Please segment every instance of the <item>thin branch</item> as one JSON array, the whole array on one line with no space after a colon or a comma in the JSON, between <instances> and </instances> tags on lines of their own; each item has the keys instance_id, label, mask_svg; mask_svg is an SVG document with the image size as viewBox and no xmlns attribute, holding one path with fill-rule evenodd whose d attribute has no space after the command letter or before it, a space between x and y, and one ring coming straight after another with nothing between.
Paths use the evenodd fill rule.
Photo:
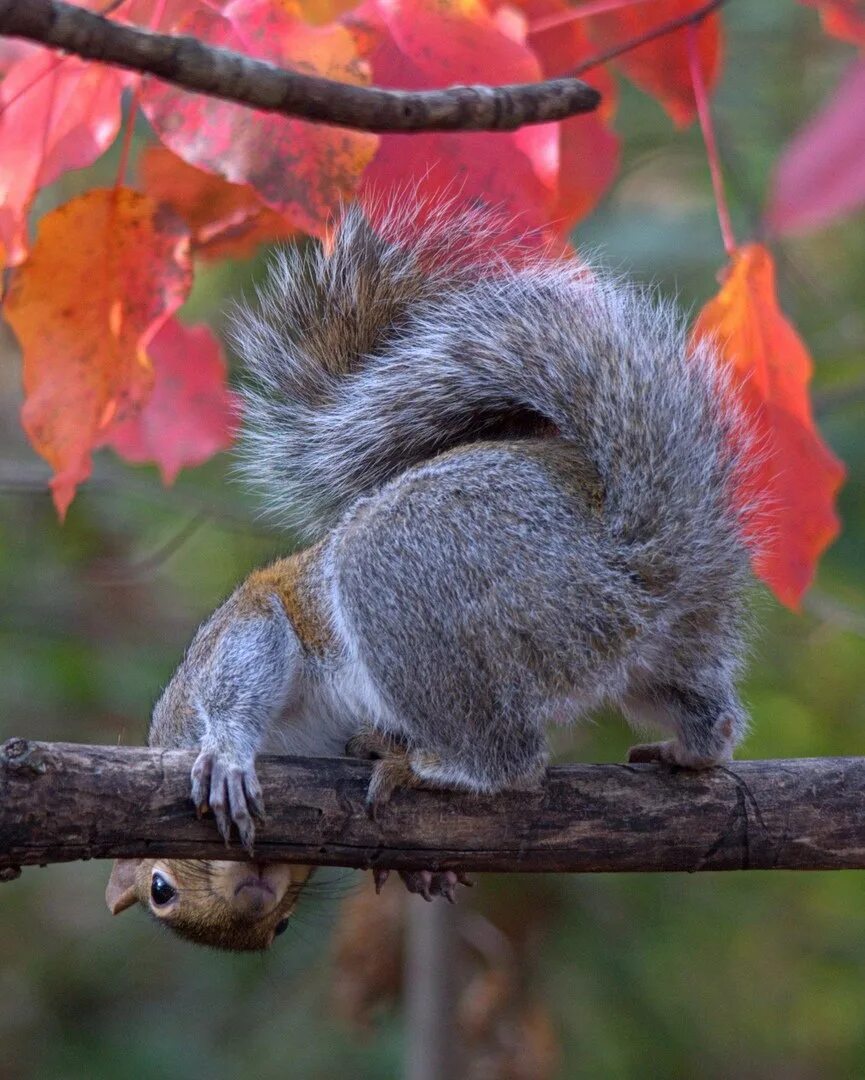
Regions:
<instances>
[{"instance_id":1,"label":"thin branch","mask_svg":"<svg viewBox=\"0 0 865 1080\"><path fill-rule=\"evenodd\" d=\"M459 958L458 951L458 912L446 903L432 904L413 904L408 908L405 946L404 997L406 1041L403 1074L407 1080L438 1080L465 1074L462 1065L456 1018Z\"/></svg>"},{"instance_id":2,"label":"thin branch","mask_svg":"<svg viewBox=\"0 0 865 1080\"><path fill-rule=\"evenodd\" d=\"M741 761L703 773L650 765L575 765L551 768L539 789L482 797L424 790L397 793L375 821L365 812L364 801L371 765L350 759L259 758L268 818L255 841L257 859L370 868L493 870L530 872L685 871L748 869L865 869L865 758ZM0 881L20 866L94 858L150 856L239 860L247 857L238 844L224 847L211 820L197 821L189 801L189 775L194 752L40 743L17 739L0 746Z\"/></svg>"},{"instance_id":3,"label":"thin branch","mask_svg":"<svg viewBox=\"0 0 865 1080\"><path fill-rule=\"evenodd\" d=\"M803 602L804 609L824 624L835 630L854 634L865 639L865 611L860 611L845 604L841 601L832 596L812 587L807 594Z\"/></svg>"},{"instance_id":4,"label":"thin branch","mask_svg":"<svg viewBox=\"0 0 865 1080\"><path fill-rule=\"evenodd\" d=\"M586 0L577 8L568 8L561 12L531 20L529 24L529 32L533 34L553 29L596 15L603 14L649 2L651 0Z\"/></svg>"},{"instance_id":5,"label":"thin branch","mask_svg":"<svg viewBox=\"0 0 865 1080\"><path fill-rule=\"evenodd\" d=\"M616 45L586 60L566 73L571 76L577 77L592 69L650 42L688 26L697 25L722 6L728 0L710 0L707 3L687 14L667 21L648 31Z\"/></svg>"},{"instance_id":6,"label":"thin branch","mask_svg":"<svg viewBox=\"0 0 865 1080\"><path fill-rule=\"evenodd\" d=\"M125 463L105 461L98 462L85 490L87 495L114 496L118 490L154 505L172 507L184 513L193 507L221 529L249 536L272 537L279 540L282 548L286 545L286 531L267 523L262 516L254 517L250 509L238 500L217 496L214 491L203 496L190 489L167 488L160 486L153 474L129 468ZM33 497L43 500L50 500L48 485L51 472L38 461L0 461L0 499L3 495Z\"/></svg>"},{"instance_id":7,"label":"thin branch","mask_svg":"<svg viewBox=\"0 0 865 1080\"><path fill-rule=\"evenodd\" d=\"M444 90L413 92L361 87L282 69L237 53L205 44L192 37L160 34L113 22L101 16L59 0L0 0L0 35L20 37L89 59L152 75L187 90L310 121L375 132L454 130L510 131L525 125L558 120L596 109L601 94L574 77L559 78L539 83L492 87L454 87Z\"/></svg>"},{"instance_id":8,"label":"thin branch","mask_svg":"<svg viewBox=\"0 0 865 1080\"><path fill-rule=\"evenodd\" d=\"M101 564L97 570L87 575L88 582L101 586L113 586L138 584L155 576L165 563L183 547L209 520L209 515L203 511L196 511L165 541L152 552L134 562L130 562L117 559Z\"/></svg>"}]
</instances>

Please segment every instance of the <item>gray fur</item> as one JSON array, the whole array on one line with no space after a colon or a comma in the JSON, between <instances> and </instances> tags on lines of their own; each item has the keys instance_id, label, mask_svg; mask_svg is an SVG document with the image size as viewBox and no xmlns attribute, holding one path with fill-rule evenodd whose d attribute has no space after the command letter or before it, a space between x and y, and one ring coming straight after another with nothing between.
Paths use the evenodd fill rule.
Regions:
<instances>
[{"instance_id":1,"label":"gray fur","mask_svg":"<svg viewBox=\"0 0 865 1080\"><path fill-rule=\"evenodd\" d=\"M240 766L251 764L271 721L295 691L299 672L299 645L281 606L274 598L270 612L253 615L238 612L238 599L235 593L199 629L182 662L154 708L149 740L152 745L176 748L196 746L208 751L229 753Z\"/></svg>"},{"instance_id":2,"label":"gray fur","mask_svg":"<svg viewBox=\"0 0 865 1080\"><path fill-rule=\"evenodd\" d=\"M545 761L547 724L572 721L603 702L618 702L634 724L660 724L674 736L657 756L699 768L728 758L745 729L746 717L734 687L743 658L743 594L748 578L742 519L730 501L748 443L728 386L709 347L688 351L683 323L673 307L565 261L539 260L510 269L505 258L482 256L490 235L436 224L409 242L411 207L374 231L358 208L348 210L329 254L285 252L255 310L241 312L235 336L253 378L247 393L246 463L282 512L291 512L309 537L328 536L318 573L337 647L328 665L311 666L281 634L268 633L250 653L251 628L209 650L235 652L214 674L186 673L211 703L223 733L239 728L238 744L258 746L277 712L283 729L311 726L327 715L328 741L364 723L405 740L416 775L484 792L533 781ZM194 644L186 668L208 663ZM211 738L213 719L197 738Z\"/></svg>"}]
</instances>

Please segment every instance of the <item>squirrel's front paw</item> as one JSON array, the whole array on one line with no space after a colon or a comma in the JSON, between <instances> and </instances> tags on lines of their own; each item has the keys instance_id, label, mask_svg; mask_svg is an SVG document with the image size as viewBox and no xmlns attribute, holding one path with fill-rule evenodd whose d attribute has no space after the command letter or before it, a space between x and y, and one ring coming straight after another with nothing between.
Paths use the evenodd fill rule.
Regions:
<instances>
[{"instance_id":1,"label":"squirrel's front paw","mask_svg":"<svg viewBox=\"0 0 865 1080\"><path fill-rule=\"evenodd\" d=\"M194 763L191 774L191 796L199 817L209 811L213 812L219 831L227 845L229 841L232 822L236 825L242 845L252 854L255 831L255 820L264 821L263 795L255 770L254 760L241 761L236 757L219 750L203 749Z\"/></svg>"}]
</instances>

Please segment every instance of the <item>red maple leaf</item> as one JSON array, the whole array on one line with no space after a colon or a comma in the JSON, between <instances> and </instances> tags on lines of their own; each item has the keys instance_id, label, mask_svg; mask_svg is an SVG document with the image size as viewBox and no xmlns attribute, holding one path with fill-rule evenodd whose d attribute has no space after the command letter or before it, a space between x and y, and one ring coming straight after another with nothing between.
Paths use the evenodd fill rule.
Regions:
<instances>
[{"instance_id":1,"label":"red maple leaf","mask_svg":"<svg viewBox=\"0 0 865 1080\"><path fill-rule=\"evenodd\" d=\"M573 117L559 124L558 198L552 212L554 225L563 234L569 232L577 222L590 213L614 179L619 168L620 140L611 127L617 105L617 88L614 80L603 66L589 72L588 80L602 95L600 107L592 113ZM563 16L572 10L564 0L518 0L529 21L527 42L540 61L545 79L561 76L594 54L595 49L585 29L583 21L574 19L545 29L533 29L558 16Z\"/></svg>"},{"instance_id":2,"label":"red maple leaf","mask_svg":"<svg viewBox=\"0 0 865 1080\"><path fill-rule=\"evenodd\" d=\"M293 227L321 235L339 203L353 195L362 173L379 143L375 135L301 121L255 111L209 97L190 94L150 79L142 90L142 106L159 138L176 154L194 166L216 174L234 183L252 185L266 205L284 216ZM234 0L219 11L193 0L187 16L178 29L212 45L219 45L305 73L315 73L348 82L363 83L369 78L351 32L341 25L313 26L303 22L291 0L276 5L268 0Z\"/></svg>"},{"instance_id":3,"label":"red maple leaf","mask_svg":"<svg viewBox=\"0 0 865 1080\"><path fill-rule=\"evenodd\" d=\"M226 387L226 365L219 342L207 326L187 326L175 318L169 318L146 349L154 371L154 385L150 397L138 412L114 424L103 441L126 459L135 463L156 462L166 485L173 482L181 468L201 464L233 441L239 410L238 398Z\"/></svg>"},{"instance_id":4,"label":"red maple leaf","mask_svg":"<svg viewBox=\"0 0 865 1080\"><path fill-rule=\"evenodd\" d=\"M559 132L556 124L545 124L507 133L431 133L383 135L378 153L364 175L362 190L373 195L412 189L431 207L444 195L461 207L493 206L509 219L512 235L527 235L527 243L542 244L556 205L559 168ZM398 4L369 0L356 15L370 31L374 45L369 55L375 85L405 89L434 89L454 84L534 82L542 78L541 66L530 48L502 32L481 0L403 0Z\"/></svg>"},{"instance_id":5,"label":"red maple leaf","mask_svg":"<svg viewBox=\"0 0 865 1080\"><path fill-rule=\"evenodd\" d=\"M688 52L686 27L626 51L613 62L639 88L658 99L678 126L686 125L695 117L696 110ZM608 12L588 17L586 21L593 40L604 49L623 44L703 6L704 0L652 0L652 3L636 3ZM697 44L704 83L711 90L721 70L721 22L718 14L711 14L697 24Z\"/></svg>"},{"instance_id":6,"label":"red maple leaf","mask_svg":"<svg viewBox=\"0 0 865 1080\"><path fill-rule=\"evenodd\" d=\"M792 139L778 160L774 173L766 216L767 226L777 234L801 232L820 227L865 205L865 61L859 59L850 66L828 102Z\"/></svg>"},{"instance_id":7,"label":"red maple leaf","mask_svg":"<svg viewBox=\"0 0 865 1080\"><path fill-rule=\"evenodd\" d=\"M14 62L0 85L0 242L5 246L10 263L21 262L28 248L27 215L36 193L70 169L82 168L96 160L113 141L119 129L122 90L131 77L118 70L41 50Z\"/></svg>"}]
</instances>

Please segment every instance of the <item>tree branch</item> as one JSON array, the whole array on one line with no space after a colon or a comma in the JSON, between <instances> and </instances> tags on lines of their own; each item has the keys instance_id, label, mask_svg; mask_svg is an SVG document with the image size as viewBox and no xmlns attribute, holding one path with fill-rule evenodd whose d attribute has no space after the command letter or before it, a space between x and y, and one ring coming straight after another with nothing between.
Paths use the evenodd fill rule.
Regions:
<instances>
[{"instance_id":1,"label":"tree branch","mask_svg":"<svg viewBox=\"0 0 865 1080\"><path fill-rule=\"evenodd\" d=\"M185 89L260 109L311 121L374 132L400 132L450 130L510 131L525 125L558 120L596 109L601 94L578 79L566 77L539 83L495 87L479 86L420 92L411 92L362 87L282 69L234 52L205 44L192 37L160 34L113 22L104 17L59 0L0 0L0 35L14 36L62 49L77 56L152 75Z\"/></svg>"},{"instance_id":2,"label":"tree branch","mask_svg":"<svg viewBox=\"0 0 865 1080\"><path fill-rule=\"evenodd\" d=\"M541 789L484 798L422 790L397 793L375 822L363 808L370 764L348 759L269 758L260 758L259 767L269 818L259 831L255 852L259 859L342 866L517 871L685 871L739 869L824 869L865 868L865 758L746 761L700 773L649 765L574 765L551 768ZM12 878L18 866L94 858L149 856L245 859L238 843L225 849L211 820L196 821L189 799L190 752L41 743L15 739L0 747L0 880Z\"/></svg>"}]
</instances>

